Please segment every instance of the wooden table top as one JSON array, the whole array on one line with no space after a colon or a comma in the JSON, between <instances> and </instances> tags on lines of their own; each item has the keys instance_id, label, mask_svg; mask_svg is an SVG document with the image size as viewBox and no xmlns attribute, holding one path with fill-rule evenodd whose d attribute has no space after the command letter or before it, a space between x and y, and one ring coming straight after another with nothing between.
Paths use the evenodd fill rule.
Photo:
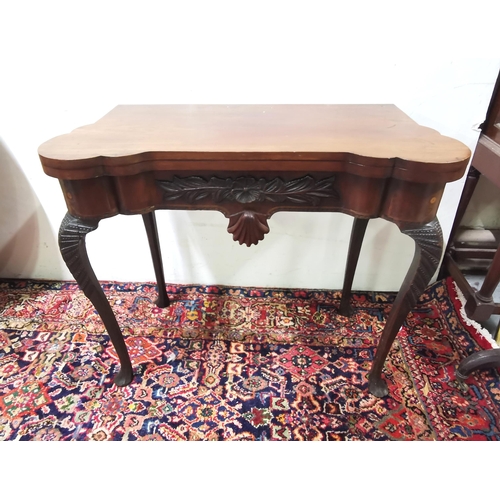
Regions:
<instances>
[{"instance_id":1,"label":"wooden table top","mask_svg":"<svg viewBox=\"0 0 500 500\"><path fill-rule=\"evenodd\" d=\"M130 175L137 172L137 163L174 160L270 160L347 161L363 164L386 165L393 164L402 169L417 168L420 163L445 171L447 182L461 177L470 157L470 150L462 143L416 123L394 105L371 105L119 105L96 123L79 128L70 133L52 139L41 145L38 152L45 172L49 175L63 179L88 178L104 175ZM112 172L106 172L106 166L114 167Z\"/></svg>"}]
</instances>

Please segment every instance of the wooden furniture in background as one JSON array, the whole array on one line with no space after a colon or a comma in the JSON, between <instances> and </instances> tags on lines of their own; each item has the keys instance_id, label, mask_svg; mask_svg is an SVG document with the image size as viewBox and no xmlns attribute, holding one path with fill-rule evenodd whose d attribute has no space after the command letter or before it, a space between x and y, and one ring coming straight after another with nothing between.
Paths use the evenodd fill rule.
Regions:
<instances>
[{"instance_id":1,"label":"wooden furniture in background","mask_svg":"<svg viewBox=\"0 0 500 500\"><path fill-rule=\"evenodd\" d=\"M464 273L459 264L460 257L464 252L459 243L457 236L461 222L471 199L479 179L482 175L488 178L494 185L500 189L500 75L495 86L492 98L477 146L473 156L451 233L443 262L441 274L445 272L452 276L465 296L466 300L465 311L470 318L479 322L485 322L492 314L500 315L500 303L494 302L493 295L500 281L500 249L498 245L492 253L490 245L484 248L468 249L472 258L486 258L493 253L484 281L478 291L474 291L465 277ZM500 349L494 349L477 352L466 358L461 362L457 370L457 377L464 381L474 370L500 367Z\"/></svg>"},{"instance_id":2,"label":"wooden furniture in background","mask_svg":"<svg viewBox=\"0 0 500 500\"><path fill-rule=\"evenodd\" d=\"M277 211L343 212L355 217L340 312L349 315L349 300L352 282L364 233L368 219L380 217L393 222L415 241L415 255L382 334L369 377L369 391L380 398L389 392L381 375L386 356L402 324L436 270L442 254L442 235L436 213L446 183L461 178L470 158L470 150L461 143L417 124L392 105L136 105L117 107L96 123L48 141L38 149L45 173L59 179L68 209L61 226L59 239L62 255L71 272L102 318L119 357L121 368L114 381L118 385L129 385L133 376L132 366L119 326L90 265L85 246L85 235L96 229L100 219L118 214L141 214L145 221L159 288L159 306L166 307L169 303L165 290L154 212L158 209L201 210L219 210L229 219L228 231L239 244L257 244L269 230L268 219Z\"/></svg>"}]
</instances>

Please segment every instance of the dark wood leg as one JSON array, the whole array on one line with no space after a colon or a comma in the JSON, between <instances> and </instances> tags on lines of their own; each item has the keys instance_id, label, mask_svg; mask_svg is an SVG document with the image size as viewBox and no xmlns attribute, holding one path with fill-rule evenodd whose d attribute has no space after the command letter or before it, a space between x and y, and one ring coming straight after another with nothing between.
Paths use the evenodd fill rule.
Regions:
<instances>
[{"instance_id":1,"label":"dark wood leg","mask_svg":"<svg viewBox=\"0 0 500 500\"><path fill-rule=\"evenodd\" d=\"M474 293L466 302L465 309L467 316L479 322L487 320L494 312L496 306L493 299L493 295L500 281L500 249L497 249L491 265L488 270L480 290Z\"/></svg>"},{"instance_id":2,"label":"dark wood leg","mask_svg":"<svg viewBox=\"0 0 500 500\"><path fill-rule=\"evenodd\" d=\"M170 302L166 291L166 287L162 262L161 252L159 242L155 213L154 211L142 215L146 230L154 267L157 282L158 294L158 298L156 302L156 305L161 308L169 306Z\"/></svg>"},{"instance_id":3,"label":"dark wood leg","mask_svg":"<svg viewBox=\"0 0 500 500\"><path fill-rule=\"evenodd\" d=\"M465 305L465 311L468 317L479 322L486 321L495 311L496 305L493 299L493 294L500 281L500 249L498 249L490 266L480 290L471 294ZM500 349L492 349L474 353L461 361L456 371L456 375L457 379L464 381L468 378L469 374L476 370L500 367Z\"/></svg>"},{"instance_id":4,"label":"dark wood leg","mask_svg":"<svg viewBox=\"0 0 500 500\"><path fill-rule=\"evenodd\" d=\"M461 361L456 371L456 378L464 382L472 372L479 369L498 368L500 367L500 349L494 349L476 352Z\"/></svg>"},{"instance_id":5,"label":"dark wood leg","mask_svg":"<svg viewBox=\"0 0 500 500\"><path fill-rule=\"evenodd\" d=\"M361 247L369 219L364 219L354 218L349 246L342 295L339 311L341 315L348 316L352 315L352 309L350 303L352 285L355 272L359 257Z\"/></svg>"},{"instance_id":6,"label":"dark wood leg","mask_svg":"<svg viewBox=\"0 0 500 500\"><path fill-rule=\"evenodd\" d=\"M457 208L455 217L448 241L448 244L445 252L447 257L453 259L453 248L455 236L465 214L466 210L474 192L481 174L478 170L471 166L469 169L462 193L459 204ZM450 274L447 271L446 260L443 260L438 279L443 279Z\"/></svg>"},{"instance_id":7,"label":"dark wood leg","mask_svg":"<svg viewBox=\"0 0 500 500\"><path fill-rule=\"evenodd\" d=\"M81 219L74 217L68 213L63 220L59 232L59 245L62 256L71 273L84 293L94 305L104 324L119 358L121 366L120 370L113 380L117 386L126 386L132 381L133 375L132 366L125 342L120 329L110 305L99 283L91 266L86 249L85 240L86 235L98 227L99 219Z\"/></svg>"},{"instance_id":8,"label":"dark wood leg","mask_svg":"<svg viewBox=\"0 0 500 500\"><path fill-rule=\"evenodd\" d=\"M449 241L451 245L458 229L461 223L481 175L479 171L472 166L469 169L462 193L459 204L456 211L456 215L454 221L450 234Z\"/></svg>"},{"instance_id":9,"label":"dark wood leg","mask_svg":"<svg viewBox=\"0 0 500 500\"><path fill-rule=\"evenodd\" d=\"M394 340L408 314L414 307L438 267L442 252L443 240L441 228L436 217L433 221L423 226L399 226L403 233L415 240L415 254L411 265L394 303L379 343L369 377L369 391L378 398L388 395L387 383L381 377L383 367L388 354Z\"/></svg>"}]
</instances>

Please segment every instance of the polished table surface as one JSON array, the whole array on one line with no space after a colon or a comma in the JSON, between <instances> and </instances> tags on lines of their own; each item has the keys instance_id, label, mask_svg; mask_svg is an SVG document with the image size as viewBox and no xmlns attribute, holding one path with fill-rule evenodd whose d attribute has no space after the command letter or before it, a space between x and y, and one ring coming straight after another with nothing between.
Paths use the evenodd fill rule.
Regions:
<instances>
[{"instance_id":1,"label":"polished table surface","mask_svg":"<svg viewBox=\"0 0 500 500\"><path fill-rule=\"evenodd\" d=\"M59 179L68 209L60 230L59 241L62 255L71 272L102 318L120 359L121 369L114 381L119 385L131 383L133 372L120 329L92 270L85 248L85 234L97 228L100 219L120 214L141 214L144 219L158 282L159 305L168 306L154 211L158 209L219 210L229 219L228 231L239 244L257 244L270 230L268 219L277 211L320 211L343 212L355 217L339 314L349 314L350 290L367 222L371 218L381 217L397 224L401 231L415 240L415 256L384 329L370 374L369 391L378 396L387 395L387 386L381 375L386 356L400 327L437 268L442 252L442 235L436 214L446 183L461 178L470 158L470 150L458 141L416 123L395 106L382 105L119 105L98 121L48 141L40 146L39 154L45 173Z\"/></svg>"}]
</instances>

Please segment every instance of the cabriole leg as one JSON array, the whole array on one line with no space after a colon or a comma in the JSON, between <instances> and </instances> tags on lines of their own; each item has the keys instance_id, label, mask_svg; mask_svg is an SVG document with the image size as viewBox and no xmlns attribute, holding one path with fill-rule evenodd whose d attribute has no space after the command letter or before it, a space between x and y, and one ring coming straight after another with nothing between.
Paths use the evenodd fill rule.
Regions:
<instances>
[{"instance_id":1,"label":"cabriole leg","mask_svg":"<svg viewBox=\"0 0 500 500\"><path fill-rule=\"evenodd\" d=\"M110 337L121 364L120 370L113 380L118 387L127 385L132 381L133 375L132 367L124 339L111 307L97 279L89 261L85 241L86 235L98 227L99 219L79 219L68 213L63 220L59 232L59 245L62 256L67 266L83 292L93 304L101 318Z\"/></svg>"},{"instance_id":2,"label":"cabriole leg","mask_svg":"<svg viewBox=\"0 0 500 500\"><path fill-rule=\"evenodd\" d=\"M348 316L352 315L352 309L350 303L352 285L359 257L360 251L369 219L363 219L355 218L353 223L347 258L346 269L339 311L341 315Z\"/></svg>"},{"instance_id":3,"label":"cabriole leg","mask_svg":"<svg viewBox=\"0 0 500 500\"><path fill-rule=\"evenodd\" d=\"M170 303L166 290L162 260L157 229L156 219L154 211L142 215L147 235L153 262L154 269L157 281L158 297L156 305L161 308L168 307Z\"/></svg>"},{"instance_id":4,"label":"cabriole leg","mask_svg":"<svg viewBox=\"0 0 500 500\"><path fill-rule=\"evenodd\" d=\"M369 392L378 397L382 397L388 394L387 384L381 377L383 367L388 354L394 340L409 312L413 309L438 267L443 247L443 240L441 228L436 217L434 220L422 226L400 226L401 231L412 238L415 242L415 254L411 265L394 303L380 340L369 376Z\"/></svg>"}]
</instances>

